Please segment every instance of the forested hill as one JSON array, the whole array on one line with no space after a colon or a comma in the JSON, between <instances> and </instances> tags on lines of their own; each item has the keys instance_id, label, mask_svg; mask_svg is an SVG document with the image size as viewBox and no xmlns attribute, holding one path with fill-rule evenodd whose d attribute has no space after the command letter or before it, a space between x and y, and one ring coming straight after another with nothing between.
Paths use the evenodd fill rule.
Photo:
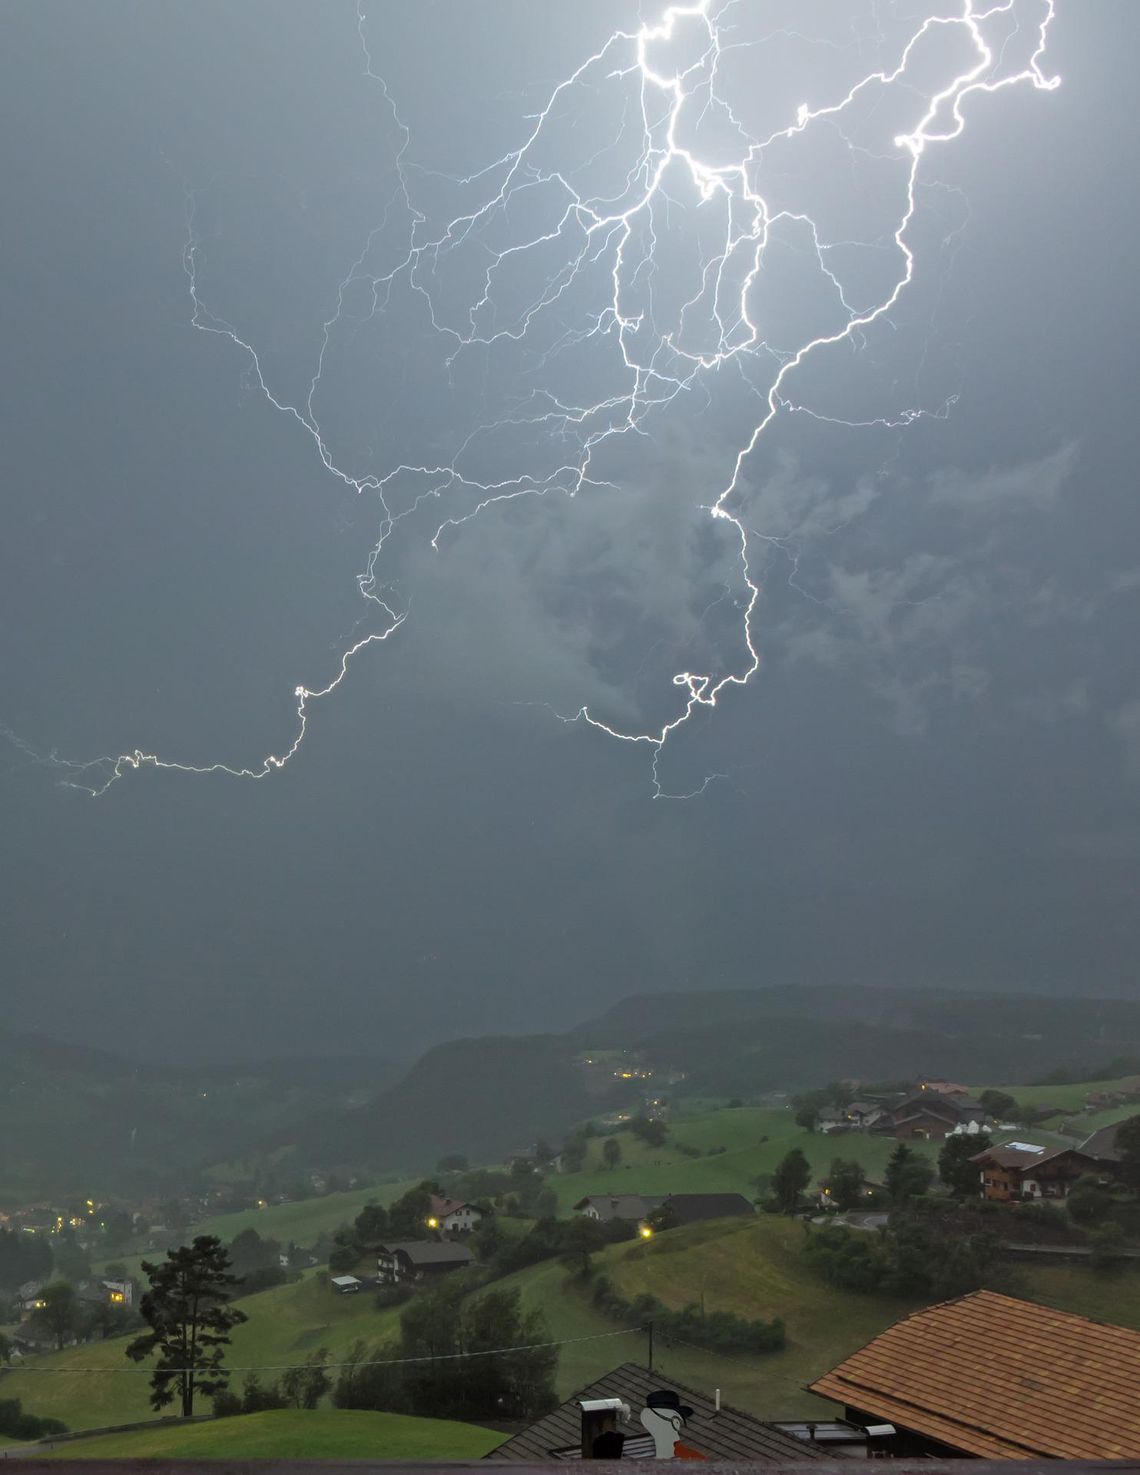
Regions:
<instances>
[{"instance_id":1,"label":"forested hill","mask_svg":"<svg viewBox=\"0 0 1140 1475\"><path fill-rule=\"evenodd\" d=\"M330 1114L310 1124L297 1143L306 1155L414 1172L449 1151L484 1160L524 1148L541 1136L554 1139L584 1117L618 1106L636 1106L645 1090L584 1069L577 1061L600 1052L625 1050L639 1055L658 1080L685 1074L662 1093L751 1097L766 1091L800 1089L840 1077L910 1079L919 1074L947 1075L970 1083L1028 1081L1063 1066L1083 1073L1121 1055L1140 1056L1140 1001L1106 1000L1072 1001L1025 994L1002 995L834 986L653 994L629 997L592 1021L565 1034L458 1041L429 1051L403 1079L352 1112Z\"/></svg>"},{"instance_id":2,"label":"forested hill","mask_svg":"<svg viewBox=\"0 0 1140 1475\"><path fill-rule=\"evenodd\" d=\"M593 1020L564 1034L467 1039L437 1046L400 1076L383 1062L365 1059L276 1061L179 1071L37 1037L0 1032L0 1204L61 1189L133 1194L184 1186L183 1179L211 1162L276 1155L299 1169L351 1166L377 1171L424 1172L446 1153L462 1152L475 1161L495 1160L609 1110L639 1108L647 1083L621 1080L610 1066L584 1067L585 1056L626 1051L653 1071L652 1092L751 1099L767 1091L804 1089L838 1077L882 1080L941 1074L972 1083L1029 1081L1064 1066L1080 1077L1120 1056L1140 1057L1140 1000L1060 1000L1033 995L825 986L632 995Z\"/></svg>"},{"instance_id":3,"label":"forested hill","mask_svg":"<svg viewBox=\"0 0 1140 1475\"><path fill-rule=\"evenodd\" d=\"M298 1123L320 1111L370 1097L390 1079L393 1069L382 1060L287 1060L183 1070L41 1036L0 1030L0 1206L61 1191L132 1195L175 1189L193 1169L254 1146L269 1133L292 1134Z\"/></svg>"}]
</instances>

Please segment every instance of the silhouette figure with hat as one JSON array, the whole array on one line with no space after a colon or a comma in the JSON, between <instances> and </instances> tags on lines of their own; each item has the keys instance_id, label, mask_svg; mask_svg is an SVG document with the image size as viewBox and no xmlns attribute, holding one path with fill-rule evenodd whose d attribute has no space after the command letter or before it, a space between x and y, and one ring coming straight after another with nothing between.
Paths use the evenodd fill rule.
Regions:
<instances>
[{"instance_id":1,"label":"silhouette figure with hat","mask_svg":"<svg viewBox=\"0 0 1140 1475\"><path fill-rule=\"evenodd\" d=\"M701 1452L681 1442L679 1436L684 1426L695 1412L690 1406L682 1404L677 1393L671 1390L658 1390L647 1394L646 1406L641 1415L641 1424L654 1439L656 1459L675 1458L701 1460L706 1458Z\"/></svg>"}]
</instances>

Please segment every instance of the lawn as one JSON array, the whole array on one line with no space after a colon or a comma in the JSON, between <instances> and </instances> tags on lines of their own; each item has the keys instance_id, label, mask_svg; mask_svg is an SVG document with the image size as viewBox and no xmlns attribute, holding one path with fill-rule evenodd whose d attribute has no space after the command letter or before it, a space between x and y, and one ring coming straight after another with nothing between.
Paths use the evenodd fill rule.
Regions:
<instances>
[{"instance_id":1,"label":"lawn","mask_svg":"<svg viewBox=\"0 0 1140 1475\"><path fill-rule=\"evenodd\" d=\"M745 1107L708 1112L671 1123L669 1138L661 1148L648 1147L627 1131L615 1134L622 1151L622 1161L615 1169L606 1169L601 1158L603 1138L592 1139L585 1167L580 1173L556 1175L550 1181L558 1197L560 1213L566 1211L581 1198L592 1194L736 1191L753 1200L758 1176L772 1173L783 1156L795 1146L803 1150L817 1177L825 1174L835 1156L859 1160L869 1176L880 1179L896 1143L890 1138L850 1132L836 1136L808 1133L795 1124L790 1110ZM679 1151L681 1144L701 1149L704 1157L690 1158ZM915 1149L936 1157L938 1144L915 1143ZM725 1147L726 1151L707 1156L710 1148Z\"/></svg>"},{"instance_id":2,"label":"lawn","mask_svg":"<svg viewBox=\"0 0 1140 1475\"><path fill-rule=\"evenodd\" d=\"M913 1308L913 1304L834 1291L815 1276L801 1254L804 1229L800 1223L766 1215L751 1221L725 1221L669 1231L648 1242L613 1246L596 1257L596 1265L627 1298L648 1290L675 1308L703 1297L708 1310L729 1309L750 1317L783 1316L789 1332L785 1351L760 1357L725 1356L667 1342L655 1336L655 1367L706 1391L720 1386L725 1400L767 1418L825 1413L828 1405L804 1391L804 1384ZM594 1338L619 1331L621 1325L596 1311L581 1283L560 1264L545 1263L499 1283L519 1286L524 1306L542 1308L555 1338ZM640 1331L572 1344L561 1348L558 1389L564 1397L623 1361L646 1361L648 1336Z\"/></svg>"},{"instance_id":3,"label":"lawn","mask_svg":"<svg viewBox=\"0 0 1140 1475\"><path fill-rule=\"evenodd\" d=\"M213 1216L197 1223L170 1238L170 1246L189 1242L195 1235L215 1234L227 1244L246 1228L254 1228L265 1238L277 1239L284 1247L291 1241L304 1247L311 1246L322 1233L331 1233L343 1224L351 1222L367 1203L389 1204L421 1180L409 1179L376 1184L370 1188L330 1194L320 1197ZM126 1265L129 1273L138 1277L142 1260L160 1259L165 1252L164 1248L108 1257L99 1263L119 1262Z\"/></svg>"},{"instance_id":4,"label":"lawn","mask_svg":"<svg viewBox=\"0 0 1140 1475\"><path fill-rule=\"evenodd\" d=\"M1127 1089L1136 1086L1138 1078L1134 1075L1114 1080L1035 1086L1018 1085L1000 1086L996 1088L1011 1096L1021 1104L1036 1106L1047 1105L1056 1107L1062 1111L1080 1113L1087 1097L1091 1094ZM1125 1115L1130 1110L1134 1114L1138 1107L1125 1108Z\"/></svg>"},{"instance_id":5,"label":"lawn","mask_svg":"<svg viewBox=\"0 0 1140 1475\"><path fill-rule=\"evenodd\" d=\"M201 1423L127 1432L62 1444L45 1453L45 1458L94 1459L180 1458L185 1459L274 1458L327 1459L336 1457L410 1461L480 1459L505 1439L503 1434L465 1423L357 1410L279 1410Z\"/></svg>"},{"instance_id":6,"label":"lawn","mask_svg":"<svg viewBox=\"0 0 1140 1475\"><path fill-rule=\"evenodd\" d=\"M312 1273L295 1284L274 1288L239 1301L250 1320L235 1329L227 1363L235 1372L234 1387L241 1388L243 1367L273 1368L298 1363L319 1346L328 1346L334 1361L358 1338L374 1344L393 1336L398 1329L398 1310L376 1311L371 1295L337 1297ZM150 1417L147 1369L128 1361L123 1352L129 1338L114 1338L34 1359L34 1365L7 1373L3 1379L4 1397L20 1397L27 1411L64 1420L71 1429L93 1428ZM277 1374L267 1370L262 1380L272 1381Z\"/></svg>"},{"instance_id":7,"label":"lawn","mask_svg":"<svg viewBox=\"0 0 1140 1475\"><path fill-rule=\"evenodd\" d=\"M290 1240L302 1246L311 1245L321 1233L330 1233L342 1224L351 1222L368 1203L390 1204L419 1182L418 1178L379 1183L367 1189L358 1189L290 1203L250 1209L212 1217L192 1226L190 1234L213 1234L228 1242L244 1229L253 1228L264 1237L271 1237L286 1245Z\"/></svg>"}]
</instances>

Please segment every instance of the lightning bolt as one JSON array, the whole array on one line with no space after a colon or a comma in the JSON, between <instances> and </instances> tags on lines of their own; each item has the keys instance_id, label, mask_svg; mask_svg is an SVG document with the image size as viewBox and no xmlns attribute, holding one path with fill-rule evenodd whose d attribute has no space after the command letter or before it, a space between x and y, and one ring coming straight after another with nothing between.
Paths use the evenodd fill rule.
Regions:
<instances>
[{"instance_id":1,"label":"lightning bolt","mask_svg":"<svg viewBox=\"0 0 1140 1475\"><path fill-rule=\"evenodd\" d=\"M366 77L381 93L395 129L394 194L338 288L305 398L293 404L273 390L256 347L204 303L194 192L187 191L187 233L183 259L194 329L223 339L243 356L259 392L310 441L325 471L379 506L379 534L356 581L379 626L344 648L329 680L317 687L297 685L295 735L281 751L249 765L180 762L138 749L85 762L45 757L68 785L99 796L128 771L146 768L261 779L285 767L304 743L314 704L334 693L361 652L396 635L410 609L379 577L387 542L401 526L435 504L450 504L427 541L434 550L470 521L517 499L620 490L598 463L615 443L651 436L655 422L681 397L710 393L717 374L733 367L760 401L759 414L703 510L731 540L739 567L741 659L724 673L681 670L671 678L678 697L671 716L645 731L605 721L586 706L557 718L649 750L654 797L693 797L721 775L710 774L688 795L667 793L658 768L667 743L702 708L715 708L729 689L746 686L761 666L756 621L761 586L750 559L750 537L778 543L746 527L744 470L778 415L802 415L846 427L905 427L924 417L950 414L956 395L938 407L906 406L881 417L844 420L804 403L803 366L843 344L856 350L891 313L915 278L917 246L911 240L927 156L962 135L971 98L1019 86L1051 91L1060 81L1042 69L1056 0L947 1L912 30L891 65L865 74L843 95L814 107L804 102L787 125L761 138L751 136L723 80L727 56L801 33L775 31L757 41L737 40L730 19L743 0L667 5L656 20L612 34L549 92L541 109L527 120L517 147L476 173L445 179L470 204L436 226L419 191L430 176L412 160L412 136L370 51L365 11L355 16ZM472 429L440 464L402 463L361 477L341 466L318 419L326 364L359 293L366 294L366 320L383 317L400 291L421 305L451 375L470 353L528 352L531 385L507 411ZM831 130L855 159L863 157L898 172L897 210L874 240L833 239L809 213L775 203L765 184L773 154ZM806 239L836 320L831 328L792 345L772 343L764 330L763 272L781 228ZM663 242L683 188L695 204L698 231L716 220L719 240L702 258L689 295L660 323ZM559 125L585 98L620 98L621 122L615 136L582 161L558 141ZM614 384L594 402L552 387L551 368L584 346L608 352ZM888 100L909 112L906 124L879 151L853 140L859 114ZM889 254L894 273L868 301L840 264L845 248ZM488 476L483 463L507 430L539 440L549 464L502 465L502 476ZM544 285L512 310L506 305L539 260L554 260ZM537 204L554 200L545 224L527 232L514 224ZM465 261L471 281L461 308L447 274ZM393 260L388 241L397 226L404 238ZM939 57L940 82L929 83L930 55Z\"/></svg>"}]
</instances>

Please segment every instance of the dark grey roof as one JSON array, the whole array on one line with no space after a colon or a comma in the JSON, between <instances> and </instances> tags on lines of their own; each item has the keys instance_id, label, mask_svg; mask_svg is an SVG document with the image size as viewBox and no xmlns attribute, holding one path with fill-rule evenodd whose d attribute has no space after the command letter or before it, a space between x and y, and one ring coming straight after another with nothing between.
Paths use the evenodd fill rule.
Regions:
<instances>
[{"instance_id":1,"label":"dark grey roof","mask_svg":"<svg viewBox=\"0 0 1140 1475\"><path fill-rule=\"evenodd\" d=\"M1038 1165L1052 1157L1054 1153L1044 1148L1031 1149L1007 1145L984 1149L970 1158L971 1162L981 1164L992 1163L1001 1168L1012 1169L1026 1168Z\"/></svg>"},{"instance_id":2,"label":"dark grey roof","mask_svg":"<svg viewBox=\"0 0 1140 1475\"><path fill-rule=\"evenodd\" d=\"M626 1432L634 1440L644 1433L639 1419L651 1390L672 1389L695 1411L681 1433L683 1442L714 1460L735 1463L787 1463L835 1458L835 1451L804 1443L739 1410L723 1405L718 1412L710 1398L675 1380L634 1363L626 1363L581 1390L554 1411L506 1441L485 1457L489 1459L549 1463L551 1452L580 1446L581 1430L580 1399L619 1397L632 1407L633 1424Z\"/></svg>"},{"instance_id":3,"label":"dark grey roof","mask_svg":"<svg viewBox=\"0 0 1140 1475\"><path fill-rule=\"evenodd\" d=\"M1118 1162L1122 1159L1116 1144L1116 1134L1123 1121L1100 1128L1080 1144L1079 1150L1089 1156L1101 1161Z\"/></svg>"},{"instance_id":4,"label":"dark grey roof","mask_svg":"<svg viewBox=\"0 0 1140 1475\"><path fill-rule=\"evenodd\" d=\"M474 1258L470 1250L464 1245L451 1241L408 1241L385 1243L379 1247L378 1253L396 1254L403 1253L413 1265L453 1263L465 1264L471 1262Z\"/></svg>"},{"instance_id":5,"label":"dark grey roof","mask_svg":"<svg viewBox=\"0 0 1140 1475\"><path fill-rule=\"evenodd\" d=\"M635 1221L643 1218L662 1203L662 1196L649 1196L633 1193L610 1194L594 1194L580 1200L573 1207L577 1212L589 1206L593 1207L600 1221L623 1220Z\"/></svg>"},{"instance_id":6,"label":"dark grey roof","mask_svg":"<svg viewBox=\"0 0 1140 1475\"><path fill-rule=\"evenodd\" d=\"M754 1205L743 1195L736 1193L710 1193L706 1194L671 1194L664 1202L663 1207L673 1212L682 1224L718 1218L755 1215Z\"/></svg>"}]
</instances>

